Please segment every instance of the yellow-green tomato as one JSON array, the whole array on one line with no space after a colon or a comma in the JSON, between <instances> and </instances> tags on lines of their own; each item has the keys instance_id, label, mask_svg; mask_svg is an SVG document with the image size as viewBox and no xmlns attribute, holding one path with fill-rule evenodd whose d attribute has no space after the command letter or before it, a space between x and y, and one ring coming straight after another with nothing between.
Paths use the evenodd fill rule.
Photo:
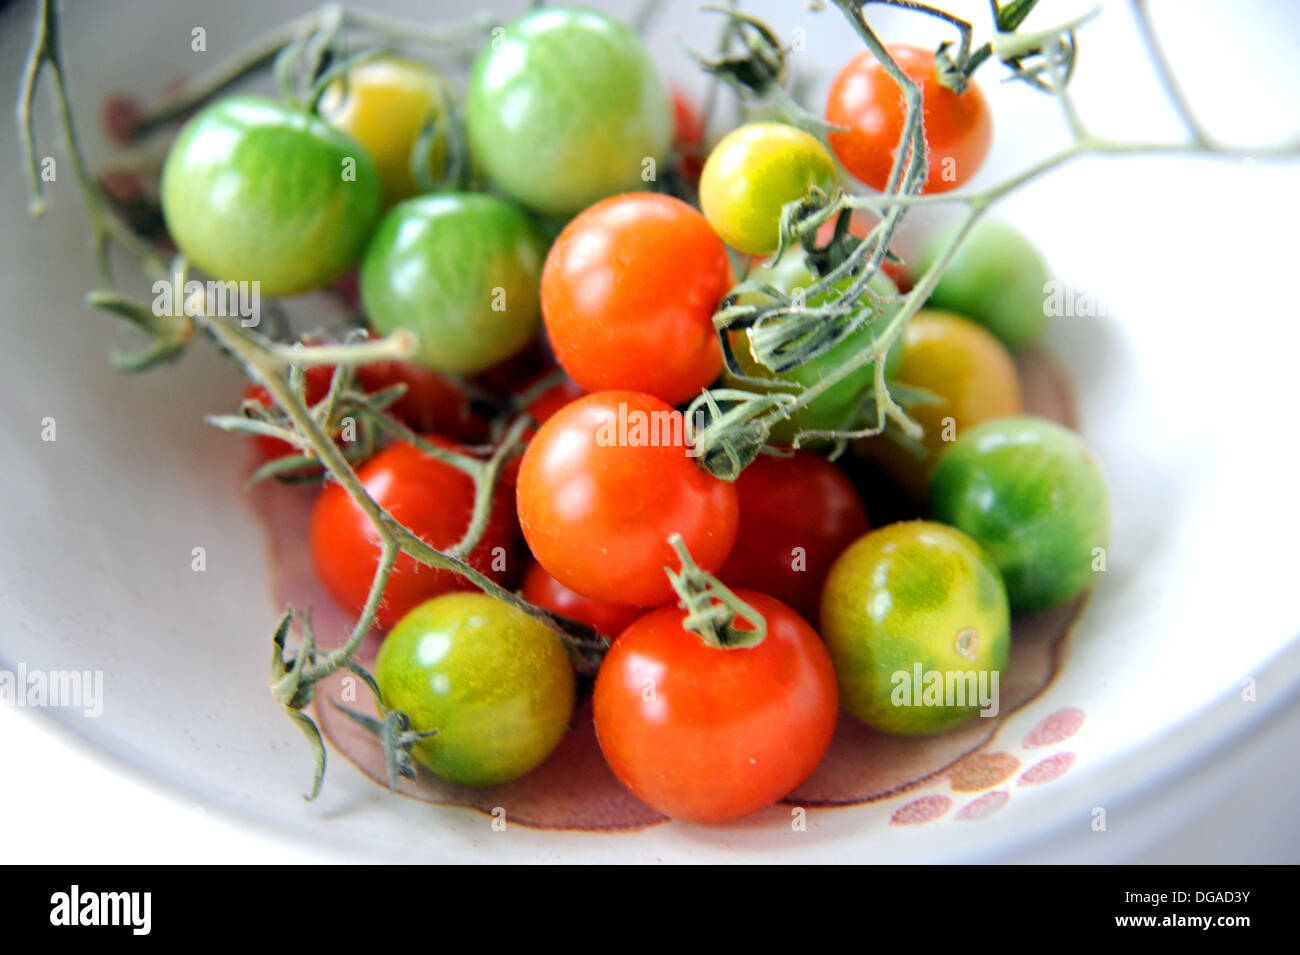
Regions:
<instances>
[{"instance_id":1,"label":"yellow-green tomato","mask_svg":"<svg viewBox=\"0 0 1300 955\"><path fill-rule=\"evenodd\" d=\"M409 612L385 638L373 670L386 707L406 713L413 730L438 734L415 744L412 754L419 763L448 781L469 786L488 786L513 780L537 766L552 752L567 730L574 704L575 678L566 649L547 627L513 607L479 592L454 592L432 599Z\"/></svg>"},{"instance_id":2,"label":"yellow-green tomato","mask_svg":"<svg viewBox=\"0 0 1300 955\"><path fill-rule=\"evenodd\" d=\"M760 365L754 357L747 331L732 333L732 348L741 370L746 376L771 381L770 391L791 392L783 383L811 386L860 351L872 349L875 340L897 309L896 305L882 305L871 320L824 354L792 370L777 374ZM790 444L799 431L841 430L852 426L854 416L865 393L874 383L874 362L870 360L772 428L771 440L778 444ZM801 248L785 253L777 264L763 266L752 271L748 278L770 285L787 294L796 294L811 287L815 282ZM878 272L868 284L877 294L888 297L897 296L897 289L887 276ZM901 356L901 336L891 348L886 359L886 373L892 377ZM759 292L747 292L737 297L740 304L763 304L769 300ZM724 369L723 386L749 389L756 387L741 382ZM829 292L805 300L808 306L822 305L832 297ZM834 286L841 292L854 281L847 277Z\"/></svg>"},{"instance_id":3,"label":"yellow-green tomato","mask_svg":"<svg viewBox=\"0 0 1300 955\"><path fill-rule=\"evenodd\" d=\"M669 96L644 45L631 29L604 13L580 8L545 6L527 13L498 32L474 62L467 93L467 130L472 154L493 184L516 201L544 215L565 219L609 195L646 188L655 178L673 140L673 115Z\"/></svg>"},{"instance_id":4,"label":"yellow-green tomato","mask_svg":"<svg viewBox=\"0 0 1300 955\"><path fill-rule=\"evenodd\" d=\"M802 130L780 123L762 122L739 127L721 140L711 153L702 172L699 191L702 210L717 233L732 247L746 253L765 254L775 251L779 244L781 211L787 203L803 198L815 187L830 195L836 187L836 169L830 154L818 140Z\"/></svg>"},{"instance_id":5,"label":"yellow-green tomato","mask_svg":"<svg viewBox=\"0 0 1300 955\"><path fill-rule=\"evenodd\" d=\"M325 286L351 267L362 252L382 210L379 178L365 149L358 142L309 113L258 96L225 97L206 107L185 124L166 158L161 179L161 202L168 231L179 249L199 268L221 282L257 282L262 296L290 295Z\"/></svg>"},{"instance_id":6,"label":"yellow-green tomato","mask_svg":"<svg viewBox=\"0 0 1300 955\"><path fill-rule=\"evenodd\" d=\"M1009 601L997 568L972 539L954 529L931 522L913 521L888 525L865 535L849 546L835 562L823 588L820 607L821 634L831 654L839 683L841 704L867 725L885 732L908 735L928 735L952 729L979 714L997 715L999 689L1010 651Z\"/></svg>"},{"instance_id":7,"label":"yellow-green tomato","mask_svg":"<svg viewBox=\"0 0 1300 955\"><path fill-rule=\"evenodd\" d=\"M413 154L417 141L426 128L444 115L446 107L441 81L433 68L420 62L398 57L381 57L358 64L326 89L320 101L319 112L329 124L351 136L363 146L373 161L380 179L386 206L422 192L412 173ZM440 137L433 142L429 157L429 175L436 180L444 174L446 163L446 138Z\"/></svg>"}]
</instances>

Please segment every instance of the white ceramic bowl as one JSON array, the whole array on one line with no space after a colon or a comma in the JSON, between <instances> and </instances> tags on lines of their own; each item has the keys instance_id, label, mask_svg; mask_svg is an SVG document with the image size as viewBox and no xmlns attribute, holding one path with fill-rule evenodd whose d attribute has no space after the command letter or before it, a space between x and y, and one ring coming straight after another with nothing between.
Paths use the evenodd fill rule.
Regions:
<instances>
[{"instance_id":1,"label":"white ceramic bowl","mask_svg":"<svg viewBox=\"0 0 1300 955\"><path fill-rule=\"evenodd\" d=\"M1300 166L1228 159L1084 159L1012 196L998 212L1030 233L1068 286L1098 294L1111 317L1059 319L1048 338L1075 383L1083 430L1111 480L1115 526L1107 571L1066 647L1062 673L1042 697L1009 718L990 747L1019 761L1001 812L962 822L958 810L980 794L955 792L944 778L875 805L810 812L807 831L793 832L784 814L717 829L670 824L624 834L494 830L481 814L390 797L336 757L319 801L300 800L311 769L304 743L266 693L268 638L279 609L271 603L264 540L240 489L247 462L239 442L201 424L202 414L230 408L239 376L201 342L180 363L133 378L111 371L105 352L130 340L81 302L95 282L84 216L68 161L59 157L50 214L30 224L12 127L0 127L9 164L0 182L0 268L5 294L0 532L0 668L103 670L105 710L93 720L63 709L45 714L136 770L203 802L349 857L491 860L896 860L1129 857L1197 808L1186 775L1223 780L1225 757L1293 712L1300 686L1295 407L1298 312L1290 292L1300 211ZM110 154L95 121L99 97L117 89L151 99L172 80L207 67L250 35L311 6L305 2L180 2L108 0L69 6L65 29L70 81L91 157ZM1227 140L1266 142L1296 137L1299 77L1284 68L1294 9L1278 1L1226 11L1211 2L1157 5L1159 29L1206 121ZM1075 91L1081 113L1104 134L1142 140L1181 135L1142 54L1126 5L1114 4L1084 30ZM985 81L999 127L992 157L974 185L989 184L1066 141L1054 103L1020 86ZM802 67L831 70L858 46L834 12L808 13L803 4L751 3L785 36L806 29ZM671 3L650 36L665 73L699 86L681 42L705 46L714 24L687 3ZM0 101L13 102L32 3L16 2L0 14ZM1023 746L1032 727L1064 709L1084 714L1077 731L1046 746ZM941 29L891 10L875 14L886 38L936 41ZM927 825L890 825L909 800L942 795L952 809ZM1020 775L1045 759L1068 771L1044 785L1019 785ZM383 3L411 16L454 4ZM208 54L189 51L194 26L207 28ZM57 157L48 108L41 106L43 142ZM983 28L986 3L955 4ZM191 570L193 547L206 548L207 571ZM55 419L57 441L42 441L43 419ZM1097 809L1107 810L1107 830L1096 832Z\"/></svg>"}]
</instances>

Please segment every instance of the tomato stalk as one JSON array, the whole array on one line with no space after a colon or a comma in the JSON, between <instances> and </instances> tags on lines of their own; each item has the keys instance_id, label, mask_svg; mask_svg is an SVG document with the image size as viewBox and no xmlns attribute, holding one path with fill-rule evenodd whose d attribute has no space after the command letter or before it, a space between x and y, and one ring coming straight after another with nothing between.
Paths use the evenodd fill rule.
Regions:
<instances>
[{"instance_id":1,"label":"tomato stalk","mask_svg":"<svg viewBox=\"0 0 1300 955\"><path fill-rule=\"evenodd\" d=\"M746 648L759 645L766 637L766 620L762 615L714 576L702 570L693 559L680 534L675 534L668 540L681 561L681 571L664 568L679 598L679 604L687 613L681 627L698 635L707 645L721 649ZM748 622L748 627L737 627L737 620Z\"/></svg>"}]
</instances>

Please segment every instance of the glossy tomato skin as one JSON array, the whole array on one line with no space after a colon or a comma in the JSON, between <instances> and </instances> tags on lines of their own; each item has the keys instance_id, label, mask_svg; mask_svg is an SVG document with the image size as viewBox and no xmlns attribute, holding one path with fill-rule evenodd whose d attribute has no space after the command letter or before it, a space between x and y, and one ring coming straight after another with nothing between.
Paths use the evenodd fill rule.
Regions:
<instances>
[{"instance_id":1,"label":"glossy tomato skin","mask_svg":"<svg viewBox=\"0 0 1300 955\"><path fill-rule=\"evenodd\" d=\"M416 360L435 370L465 374L480 372L524 349L533 340L541 320L538 287L543 257L541 237L522 210L496 197L474 193L442 193L410 199L394 207L380 224L366 252L361 271L361 290L366 312L376 329L384 333L407 327L421 338Z\"/></svg>"},{"instance_id":2,"label":"glossy tomato skin","mask_svg":"<svg viewBox=\"0 0 1300 955\"><path fill-rule=\"evenodd\" d=\"M511 23L479 55L472 70L466 99L468 143L489 179L509 197L542 214L565 219L598 200L617 193L647 188L648 161L661 164L668 152L674 130L670 98L643 44L630 29L602 12L568 7L548 7L529 12Z\"/></svg>"},{"instance_id":3,"label":"glossy tomato skin","mask_svg":"<svg viewBox=\"0 0 1300 955\"><path fill-rule=\"evenodd\" d=\"M555 748L568 728L574 702L575 678L566 650L550 629L513 607L479 592L449 593L423 603L404 616L383 642L373 670L386 707L406 713L413 730L438 734L414 744L414 759L437 775L464 786L489 786L518 778L542 762Z\"/></svg>"},{"instance_id":4,"label":"glossy tomato skin","mask_svg":"<svg viewBox=\"0 0 1300 955\"><path fill-rule=\"evenodd\" d=\"M952 528L926 521L910 521L887 525L860 538L841 554L830 571L821 597L820 630L834 664L843 705L860 720L877 730L904 735L927 735L947 731L974 717L981 708L979 702L938 699L919 703L904 687L913 685L917 666L922 670L921 688L928 673L985 673L985 687L992 689L992 672L1003 673L1010 651L1010 620L1007 595L996 566L974 541ZM900 673L912 681L905 685Z\"/></svg>"},{"instance_id":5,"label":"glossy tomato skin","mask_svg":"<svg viewBox=\"0 0 1300 955\"><path fill-rule=\"evenodd\" d=\"M1005 223L983 220L976 223L945 269L928 302L930 307L952 311L976 321L988 329L1013 351L1029 347L1040 337L1048 321L1047 294L1051 274L1039 251L1022 233ZM936 260L953 236L949 231L936 237L924 247L917 261L918 274L923 274Z\"/></svg>"},{"instance_id":6,"label":"glossy tomato skin","mask_svg":"<svg viewBox=\"0 0 1300 955\"><path fill-rule=\"evenodd\" d=\"M825 353L796 368L777 374L759 364L753 354L747 333L732 333L733 352L741 371L748 377L768 380L773 383L770 391L792 392L784 381L809 387L862 349L869 349L897 309L896 304L880 307L876 317ZM778 445L790 445L799 431L839 430L850 427L864 394L874 383L874 362L860 367L772 428L770 439ZM750 277L790 294L810 288L815 282L801 249L784 254L780 262L752 270ZM878 274L871 279L871 286L879 295L893 296L898 292L886 275ZM901 344L897 341L886 356L886 375L892 378L901 354ZM729 372L723 372L726 386L749 390L757 386L741 382ZM756 293L743 293L737 300L743 304L763 304L767 298ZM821 305L831 297L828 293L807 299L810 306ZM849 277L836 284L841 291L853 282Z\"/></svg>"},{"instance_id":7,"label":"glossy tomato skin","mask_svg":"<svg viewBox=\"0 0 1300 955\"><path fill-rule=\"evenodd\" d=\"M968 431L982 422L1023 412L1023 402L1017 369L1009 353L991 333L974 322L953 314L924 309L913 317L903 332L901 356L894 377L897 382L925 391L939 400L939 404L918 404L909 408L909 414L923 429L920 457L884 435L862 440L861 451L881 467L911 500L922 504L933 472L943 452Z\"/></svg>"},{"instance_id":8,"label":"glossy tomato skin","mask_svg":"<svg viewBox=\"0 0 1300 955\"><path fill-rule=\"evenodd\" d=\"M161 202L169 233L179 249L201 270L222 281L258 282L262 296L290 295L321 287L340 277L358 259L379 217L381 202L379 178L365 150L355 141L314 116L257 96L224 97L201 111L186 124L170 150L162 171Z\"/></svg>"},{"instance_id":9,"label":"glossy tomato skin","mask_svg":"<svg viewBox=\"0 0 1300 955\"><path fill-rule=\"evenodd\" d=\"M831 195L836 187L835 165L825 147L808 133L785 124L764 122L741 126L722 139L709 155L700 179L700 201L705 217L725 242L740 251L755 254L773 253L779 244L781 210L787 203L803 198L814 186Z\"/></svg>"},{"instance_id":10,"label":"glossy tomato skin","mask_svg":"<svg viewBox=\"0 0 1300 955\"><path fill-rule=\"evenodd\" d=\"M456 543L467 529L473 504L473 482L465 473L425 455L412 445L398 443L381 452L357 471L361 483L380 506L434 547L443 549ZM310 536L313 558L319 579L339 604L356 613L363 608L380 553L378 536L366 515L358 508L341 485L329 483L318 497L312 515ZM445 592L471 589L473 585L455 573L423 567L407 554L398 556L376 618L376 626L387 630L415 606ZM486 530L467 562L503 585L508 583L513 570L516 529L510 504L513 477L506 472ZM434 435L427 439L441 447L453 448L452 442Z\"/></svg>"},{"instance_id":11,"label":"glossy tomato skin","mask_svg":"<svg viewBox=\"0 0 1300 955\"><path fill-rule=\"evenodd\" d=\"M963 435L942 457L930 489L929 510L935 519L952 525L974 538L991 556L1004 576L1013 608L1034 611L1075 597L1093 583L1109 534L1109 508L1107 487L1093 456L1076 434L1050 421L1029 417L1014 417L988 422Z\"/></svg>"},{"instance_id":12,"label":"glossy tomato skin","mask_svg":"<svg viewBox=\"0 0 1300 955\"><path fill-rule=\"evenodd\" d=\"M739 532L730 556L717 575L726 585L765 592L793 608L810 621L816 621L822 584L833 562L842 550L868 530L868 515L852 482L838 467L810 452L798 452L790 457L760 455L735 481L740 510Z\"/></svg>"},{"instance_id":13,"label":"glossy tomato skin","mask_svg":"<svg viewBox=\"0 0 1300 955\"><path fill-rule=\"evenodd\" d=\"M907 106L895 81L870 51L862 52L844 67L831 86L826 113L828 123L847 128L848 132L833 132L827 137L836 156L850 173L873 189L885 190L904 127ZM992 138L992 120L988 103L976 84L971 82L960 96L941 84L935 67L933 51L898 44L887 49L894 61L921 89L926 139L929 147L928 175L923 192L942 193L963 184L975 174L988 154Z\"/></svg>"},{"instance_id":14,"label":"glossy tomato skin","mask_svg":"<svg viewBox=\"0 0 1300 955\"><path fill-rule=\"evenodd\" d=\"M643 609L590 598L577 593L559 582L539 564L533 563L526 572L520 594L531 603L570 619L590 625L603 635L612 640L627 626L644 613Z\"/></svg>"},{"instance_id":15,"label":"glossy tomato skin","mask_svg":"<svg viewBox=\"0 0 1300 955\"><path fill-rule=\"evenodd\" d=\"M583 595L614 603L645 607L671 602L675 596L663 568L681 565L667 539L678 532L699 566L715 572L726 560L736 536L738 508L734 487L701 471L683 443L681 414L656 398L636 392L607 391L589 395L562 408L543 424L525 452L519 473L518 514L528 544L538 562L561 583Z\"/></svg>"},{"instance_id":16,"label":"glossy tomato skin","mask_svg":"<svg viewBox=\"0 0 1300 955\"><path fill-rule=\"evenodd\" d=\"M688 401L716 379L722 367L721 351L712 322L713 311L733 283L725 246L698 211L675 197L649 193L615 196L588 208L568 224L547 254L541 285L542 308L549 340L562 367L588 392L613 389L642 391L674 405Z\"/></svg>"},{"instance_id":17,"label":"glossy tomato skin","mask_svg":"<svg viewBox=\"0 0 1300 955\"><path fill-rule=\"evenodd\" d=\"M624 630L607 655L598 674L593 700L596 734L608 764L623 784L644 803L673 818L700 823L716 823L745 816L787 795L812 773L829 747L838 712L836 680L827 652L816 632L794 611L768 596L743 590L737 594L766 618L767 637L755 647L723 649L708 646L695 634L683 629L684 610L667 606L647 614Z\"/></svg>"},{"instance_id":18,"label":"glossy tomato skin","mask_svg":"<svg viewBox=\"0 0 1300 955\"><path fill-rule=\"evenodd\" d=\"M426 64L400 57L384 56L365 61L351 68L346 76L329 85L320 101L319 114L331 125L349 135L362 145L373 162L380 180L386 207L422 192L412 174L412 156L417 141L427 126L442 117L446 111L442 83L436 71ZM430 149L429 172L434 180L444 175L446 163L446 140L440 136Z\"/></svg>"}]
</instances>

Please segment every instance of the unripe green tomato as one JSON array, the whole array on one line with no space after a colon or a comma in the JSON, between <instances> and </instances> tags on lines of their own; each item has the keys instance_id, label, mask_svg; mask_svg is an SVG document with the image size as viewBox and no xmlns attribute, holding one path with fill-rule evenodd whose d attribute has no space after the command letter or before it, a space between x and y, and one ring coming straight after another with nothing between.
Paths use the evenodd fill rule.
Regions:
<instances>
[{"instance_id":1,"label":"unripe green tomato","mask_svg":"<svg viewBox=\"0 0 1300 955\"><path fill-rule=\"evenodd\" d=\"M471 151L490 180L511 198L544 215L563 219L612 194L646 188L669 151L674 130L670 98L642 42L629 28L603 13L586 9L547 6L527 13L504 28L476 58L467 92L467 130Z\"/></svg>"},{"instance_id":2,"label":"unripe green tomato","mask_svg":"<svg viewBox=\"0 0 1300 955\"><path fill-rule=\"evenodd\" d=\"M1106 484L1090 452L1074 432L1044 419L1021 416L988 421L965 433L942 456L929 488L929 513L933 518L956 527L976 540L996 563L1005 580L1012 606L1018 610L1037 610L1072 599L1089 586L1102 563L1109 532L1109 508Z\"/></svg>"},{"instance_id":3,"label":"unripe green tomato","mask_svg":"<svg viewBox=\"0 0 1300 955\"><path fill-rule=\"evenodd\" d=\"M196 266L220 281L258 282L262 296L292 295L326 285L346 271L359 257L381 213L381 192L378 176L368 155L359 143L312 115L258 96L238 96L216 100L186 123L167 156L161 177L161 200L168 231L181 252Z\"/></svg>"},{"instance_id":4,"label":"unripe green tomato","mask_svg":"<svg viewBox=\"0 0 1300 955\"><path fill-rule=\"evenodd\" d=\"M415 744L411 753L420 764L449 781L468 786L488 786L513 780L539 765L556 747L568 728L574 702L575 678L567 651L549 628L505 603L478 592L454 592L434 598L409 612L383 640L373 671L386 707L406 713L413 731L438 733Z\"/></svg>"},{"instance_id":5,"label":"unripe green tomato","mask_svg":"<svg viewBox=\"0 0 1300 955\"><path fill-rule=\"evenodd\" d=\"M805 197L814 186L831 195L837 187L836 168L828 151L816 138L797 128L780 123L764 122L741 126L724 137L712 151L701 175L699 192L702 211L717 233L734 249L753 254L768 254L779 248L781 210L788 203Z\"/></svg>"},{"instance_id":6,"label":"unripe green tomato","mask_svg":"<svg viewBox=\"0 0 1300 955\"><path fill-rule=\"evenodd\" d=\"M1034 343L1040 336L1047 322L1045 305L1046 285L1052 276L1036 247L1022 234L1003 222L982 220L975 225L946 268L928 302L930 308L951 311L979 322L991 331L1011 350L1020 350ZM934 263L955 233L950 232L937 237L927 244L916 264L916 274L921 275Z\"/></svg>"},{"instance_id":7,"label":"unripe green tomato","mask_svg":"<svg viewBox=\"0 0 1300 955\"><path fill-rule=\"evenodd\" d=\"M363 260L360 285L365 310L375 328L386 334L403 327L418 334L420 345L415 360L437 370L465 374L477 373L517 353L533 339L540 325L539 282L545 252L540 234L522 210L495 196L476 193L441 193L413 198L395 206L378 226Z\"/></svg>"},{"instance_id":8,"label":"unripe green tomato","mask_svg":"<svg viewBox=\"0 0 1300 955\"><path fill-rule=\"evenodd\" d=\"M830 652L839 683L841 704L866 724L881 731L909 735L926 735L947 731L975 716L984 706L980 699L981 681L989 702L994 704L1010 652L1010 619L1007 596L997 568L973 540L952 528L922 520L886 525L859 538L842 553L832 567L821 594L820 632ZM965 698L950 695L926 696L925 688L939 678L946 690L950 675L963 677Z\"/></svg>"},{"instance_id":9,"label":"unripe green tomato","mask_svg":"<svg viewBox=\"0 0 1300 955\"><path fill-rule=\"evenodd\" d=\"M790 392L789 388L777 387L776 382L790 382L810 386L861 350L871 348L875 337L882 333L890 318L897 312L898 305L886 305L870 323L857 330L824 354L803 365L778 375L758 364L753 355L748 335L744 331L732 333L732 343L738 364L746 375L774 381L771 391ZM850 426L864 393L874 385L874 363L869 361L772 428L771 439L777 444L790 444L798 431L843 429ZM788 294L811 287L815 281L808 267L806 257L800 248L786 252L775 266L762 266L750 272L750 279L768 284ZM898 290L887 276L878 272L871 280L870 287L880 295L895 296ZM892 377L901 357L901 335L887 353L886 374ZM756 291L739 295L738 302L744 304L763 304L767 298ZM740 382L724 369L723 382L724 387L749 389L754 387ZM824 304L831 296L827 293L806 300L809 307ZM835 287L841 291L853 283L852 277L840 280Z\"/></svg>"}]
</instances>

